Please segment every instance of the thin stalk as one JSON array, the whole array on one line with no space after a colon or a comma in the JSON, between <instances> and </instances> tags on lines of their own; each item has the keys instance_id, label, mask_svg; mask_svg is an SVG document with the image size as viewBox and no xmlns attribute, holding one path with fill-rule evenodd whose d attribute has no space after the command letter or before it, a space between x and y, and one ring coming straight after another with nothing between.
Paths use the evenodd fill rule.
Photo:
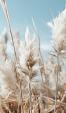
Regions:
<instances>
[{"instance_id":1,"label":"thin stalk","mask_svg":"<svg viewBox=\"0 0 66 113\"><path fill-rule=\"evenodd\" d=\"M58 95L58 80L59 80L59 75L60 75L59 70L57 70L57 76L56 76L56 94L55 94L55 109L54 109L54 113L56 113L57 94ZM57 64L58 64L58 66L59 66L59 55L57 54ZM59 67L58 67L59 68Z\"/></svg>"},{"instance_id":2,"label":"thin stalk","mask_svg":"<svg viewBox=\"0 0 66 113\"><path fill-rule=\"evenodd\" d=\"M57 72L56 83L56 88L55 99L55 104L54 113L56 113L56 109L57 97L57 92L58 80L58 74Z\"/></svg>"},{"instance_id":3,"label":"thin stalk","mask_svg":"<svg viewBox=\"0 0 66 113\"><path fill-rule=\"evenodd\" d=\"M41 113L40 101L38 96L38 101L37 99L38 103L38 113Z\"/></svg>"},{"instance_id":4,"label":"thin stalk","mask_svg":"<svg viewBox=\"0 0 66 113\"><path fill-rule=\"evenodd\" d=\"M20 92L18 105L18 113L24 113L23 106L23 100L22 87L22 80L20 80Z\"/></svg>"},{"instance_id":5,"label":"thin stalk","mask_svg":"<svg viewBox=\"0 0 66 113\"><path fill-rule=\"evenodd\" d=\"M38 32L36 26L34 19L35 18L32 18L32 22L34 31L36 34L38 38L39 44L39 58L40 56L39 62L39 66L41 66L42 64L43 68L43 72L40 71L41 73L42 84L44 85L44 81L43 76L45 76L45 82L47 86L48 84L47 75L44 69L44 61L41 53L40 44L40 37ZM47 92L47 96L48 98L48 94ZM48 109L48 106L47 107Z\"/></svg>"},{"instance_id":6,"label":"thin stalk","mask_svg":"<svg viewBox=\"0 0 66 113\"><path fill-rule=\"evenodd\" d=\"M23 95L22 91L23 93L22 88L22 79L20 82L20 89L21 93L20 91L21 103L21 113L24 113L23 106Z\"/></svg>"},{"instance_id":7,"label":"thin stalk","mask_svg":"<svg viewBox=\"0 0 66 113\"><path fill-rule=\"evenodd\" d=\"M7 11L7 8L5 6L5 10L8 21L8 25L11 37L13 46L15 58L17 61L17 58L15 46L13 36L11 26L9 18Z\"/></svg>"},{"instance_id":8,"label":"thin stalk","mask_svg":"<svg viewBox=\"0 0 66 113\"><path fill-rule=\"evenodd\" d=\"M40 62L43 64L43 69L44 67L44 61L41 53L40 44L40 37L38 32L36 26L34 19L35 18L32 18L32 22L34 31L36 34L38 38L39 44L39 57L40 55L41 59L39 59L39 64L40 66ZM42 72L41 75L42 83L44 84L43 76ZM44 71L44 75L47 75L45 73ZM40 61L40 60L41 60L41 61Z\"/></svg>"},{"instance_id":9,"label":"thin stalk","mask_svg":"<svg viewBox=\"0 0 66 113\"><path fill-rule=\"evenodd\" d=\"M15 48L14 39L11 26L8 13L7 14L7 9L5 5L5 10L8 22L8 25L11 37L13 46L14 53L15 61L15 70L16 78L18 76L16 66L17 60L18 62L17 58L16 49ZM18 105L18 113L24 113L23 106L23 101L22 88L22 84L20 80L20 87L21 93L19 98L22 99L18 101L21 101L21 105Z\"/></svg>"},{"instance_id":10,"label":"thin stalk","mask_svg":"<svg viewBox=\"0 0 66 113\"><path fill-rule=\"evenodd\" d=\"M7 19L7 23L9 28L9 31L11 36L13 47L15 59L15 63L16 65L17 60L17 56L15 46L14 42L14 38L12 32L11 26L9 18L8 11L6 7L5 3L4 4L5 7L4 7ZM15 69L16 76L17 78L17 72L16 67L15 65Z\"/></svg>"},{"instance_id":11,"label":"thin stalk","mask_svg":"<svg viewBox=\"0 0 66 113\"><path fill-rule=\"evenodd\" d=\"M31 91L31 80L29 80L29 113L32 113L32 102Z\"/></svg>"}]
</instances>

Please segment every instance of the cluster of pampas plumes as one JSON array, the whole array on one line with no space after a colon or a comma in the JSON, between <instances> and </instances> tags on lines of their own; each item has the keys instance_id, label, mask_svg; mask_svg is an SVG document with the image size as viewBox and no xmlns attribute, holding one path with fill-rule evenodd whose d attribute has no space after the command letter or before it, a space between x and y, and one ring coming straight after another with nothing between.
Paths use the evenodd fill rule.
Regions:
<instances>
[{"instance_id":1,"label":"cluster of pampas plumes","mask_svg":"<svg viewBox=\"0 0 66 113\"><path fill-rule=\"evenodd\" d=\"M24 41L20 40L19 36L18 34L13 32L10 24L10 20L7 6L6 1L7 0L0 0L0 2L4 11L5 17L6 15L7 23L9 28L9 32L5 30L1 36L0 41L0 112L3 113L65 113L66 111L66 79L65 75L66 73L65 67L66 67L65 61L66 55L66 41L65 37L66 35L65 31L66 27L66 9L55 18L52 23L49 23L49 24L52 29L53 43L53 47L50 53L49 58L47 56L47 60L45 61L42 55L41 50L41 46L39 36L35 30L34 28L33 33L30 32L28 26L25 33L25 39ZM33 19L33 28L36 27Z\"/></svg>"},{"instance_id":2,"label":"cluster of pampas plumes","mask_svg":"<svg viewBox=\"0 0 66 113\"><path fill-rule=\"evenodd\" d=\"M53 18L53 21L48 23L49 27L50 26L52 30L52 34L53 40L58 51L60 52L61 51L66 50L66 30L65 32L66 26L66 15L65 17L66 13L66 9L61 13L59 13L59 17L58 15L54 20Z\"/></svg>"}]
</instances>

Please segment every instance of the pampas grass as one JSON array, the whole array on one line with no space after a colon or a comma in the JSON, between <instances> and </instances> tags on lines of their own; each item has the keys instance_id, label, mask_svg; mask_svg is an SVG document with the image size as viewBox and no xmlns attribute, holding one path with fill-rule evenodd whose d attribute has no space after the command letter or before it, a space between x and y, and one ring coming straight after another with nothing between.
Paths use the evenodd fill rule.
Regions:
<instances>
[{"instance_id":1,"label":"pampas grass","mask_svg":"<svg viewBox=\"0 0 66 113\"><path fill-rule=\"evenodd\" d=\"M65 40L66 34L65 30L66 28L66 9L57 16L49 25L51 27L52 31L52 48L49 56L46 61L43 58L41 50L40 37L35 24L34 19L35 18L32 18L33 28L33 32L31 33L28 26L26 29L24 41L20 40L12 31L9 15L7 5L6 0L0 0L1 5L3 9L9 28L9 32L6 31L1 37L3 36L3 38L0 38L0 112L3 113L53 113L66 112L66 107L65 109L66 103L66 96L65 92L66 88L66 83L64 80L61 84L60 82L63 76L65 79L65 75L66 73L65 69L66 47L66 38ZM8 51L11 50L11 52Z\"/></svg>"}]
</instances>

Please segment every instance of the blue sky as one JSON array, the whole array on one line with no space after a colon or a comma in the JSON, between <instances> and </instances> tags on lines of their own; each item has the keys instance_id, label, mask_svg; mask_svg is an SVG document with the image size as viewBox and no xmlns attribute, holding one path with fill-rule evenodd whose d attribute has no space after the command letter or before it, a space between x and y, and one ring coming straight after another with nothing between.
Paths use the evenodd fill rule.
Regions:
<instances>
[{"instance_id":1,"label":"blue sky","mask_svg":"<svg viewBox=\"0 0 66 113\"><path fill-rule=\"evenodd\" d=\"M54 17L58 15L58 13L62 11L65 7L65 2L66 4L65 0L7 0L8 6L9 11L11 19L11 24L12 26L15 30L20 32L20 33L21 38L24 38L24 35L25 31L27 25L28 26L31 28L32 24L32 17L34 17L34 20L36 24L39 34L41 37L41 41L48 42L51 40L51 31L47 25L47 22L52 20ZM2 31L5 26L6 28L6 24L3 13L1 7L0 9L0 32Z\"/></svg>"}]
</instances>

